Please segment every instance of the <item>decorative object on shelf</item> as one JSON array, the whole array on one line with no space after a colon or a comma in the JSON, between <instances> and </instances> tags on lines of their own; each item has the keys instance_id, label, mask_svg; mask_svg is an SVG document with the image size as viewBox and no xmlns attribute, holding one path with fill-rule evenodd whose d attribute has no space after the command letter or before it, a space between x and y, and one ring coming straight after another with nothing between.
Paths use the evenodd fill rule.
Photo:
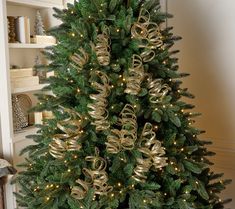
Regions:
<instances>
[{"instance_id":1,"label":"decorative object on shelf","mask_svg":"<svg viewBox=\"0 0 235 209\"><path fill-rule=\"evenodd\" d=\"M18 131L22 129L23 128L28 126L28 121L20 105L17 95L13 94L12 97L12 105L13 117L13 121L14 131Z\"/></svg>"},{"instance_id":2,"label":"decorative object on shelf","mask_svg":"<svg viewBox=\"0 0 235 209\"><path fill-rule=\"evenodd\" d=\"M21 108L23 113L27 119L28 120L28 124L31 125L33 125L32 121L30 124L30 118L32 114L33 113L29 113L29 111L32 107L32 102L30 98L27 94L18 94L17 96L19 104Z\"/></svg>"},{"instance_id":3,"label":"decorative object on shelf","mask_svg":"<svg viewBox=\"0 0 235 209\"><path fill-rule=\"evenodd\" d=\"M39 78L39 83L43 83L47 77L47 74L45 69L39 66L42 66L42 63L40 55L36 55L35 60L34 66L33 69L33 75L38 76Z\"/></svg>"},{"instance_id":4,"label":"decorative object on shelf","mask_svg":"<svg viewBox=\"0 0 235 209\"><path fill-rule=\"evenodd\" d=\"M7 16L8 22L8 42L11 43L16 43L17 41L16 33L16 29L15 25L16 17L12 16Z\"/></svg>"},{"instance_id":5,"label":"decorative object on shelf","mask_svg":"<svg viewBox=\"0 0 235 209\"><path fill-rule=\"evenodd\" d=\"M34 28L35 30L35 35L39 35L42 36L46 35L45 32L44 26L40 11L38 10L37 9L35 24Z\"/></svg>"}]
</instances>

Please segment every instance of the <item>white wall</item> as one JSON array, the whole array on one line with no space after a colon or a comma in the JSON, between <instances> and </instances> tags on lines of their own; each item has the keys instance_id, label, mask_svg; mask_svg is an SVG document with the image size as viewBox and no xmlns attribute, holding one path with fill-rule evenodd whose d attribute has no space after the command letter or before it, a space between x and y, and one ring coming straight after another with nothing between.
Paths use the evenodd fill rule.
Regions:
<instances>
[{"instance_id":1,"label":"white wall","mask_svg":"<svg viewBox=\"0 0 235 209\"><path fill-rule=\"evenodd\" d=\"M169 21L169 26L174 25L174 33L183 37L183 39L175 46L182 51L178 54L181 71L192 73L191 76L185 79L184 86L188 88L196 97L191 103L196 104L196 110L203 114L201 118L198 118L197 126L207 131L203 137L213 139L214 144L209 148L218 154L212 159L215 163L215 171L224 172L226 177L235 179L235 85L235 1L233 0L227 0L223 1L219 0L176 0L168 0L168 12L174 14L174 18ZM223 196L233 198L234 202L229 205L231 208L235 208L235 182L224 192Z\"/></svg>"}]
</instances>

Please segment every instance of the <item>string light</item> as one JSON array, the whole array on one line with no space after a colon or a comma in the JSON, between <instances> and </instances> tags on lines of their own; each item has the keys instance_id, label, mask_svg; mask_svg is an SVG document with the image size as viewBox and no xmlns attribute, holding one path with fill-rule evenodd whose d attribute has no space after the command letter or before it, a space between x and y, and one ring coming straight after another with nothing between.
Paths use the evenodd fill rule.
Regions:
<instances>
[{"instance_id":1,"label":"string light","mask_svg":"<svg viewBox=\"0 0 235 209\"><path fill-rule=\"evenodd\" d=\"M71 172L71 169L66 170L69 172Z\"/></svg>"},{"instance_id":2,"label":"string light","mask_svg":"<svg viewBox=\"0 0 235 209\"><path fill-rule=\"evenodd\" d=\"M114 197L114 193L113 194L112 192L111 197Z\"/></svg>"},{"instance_id":3,"label":"string light","mask_svg":"<svg viewBox=\"0 0 235 209\"><path fill-rule=\"evenodd\" d=\"M115 30L118 32L121 30L119 29Z\"/></svg>"},{"instance_id":4,"label":"string light","mask_svg":"<svg viewBox=\"0 0 235 209\"><path fill-rule=\"evenodd\" d=\"M75 37L75 33L70 34L74 37Z\"/></svg>"},{"instance_id":5,"label":"string light","mask_svg":"<svg viewBox=\"0 0 235 209\"><path fill-rule=\"evenodd\" d=\"M77 92L78 93L80 93L80 89L78 87Z\"/></svg>"},{"instance_id":6,"label":"string light","mask_svg":"<svg viewBox=\"0 0 235 209\"><path fill-rule=\"evenodd\" d=\"M49 201L50 199L50 197L46 197L46 201Z\"/></svg>"},{"instance_id":7,"label":"string light","mask_svg":"<svg viewBox=\"0 0 235 209\"><path fill-rule=\"evenodd\" d=\"M118 184L119 188L121 185L120 181Z\"/></svg>"}]
</instances>

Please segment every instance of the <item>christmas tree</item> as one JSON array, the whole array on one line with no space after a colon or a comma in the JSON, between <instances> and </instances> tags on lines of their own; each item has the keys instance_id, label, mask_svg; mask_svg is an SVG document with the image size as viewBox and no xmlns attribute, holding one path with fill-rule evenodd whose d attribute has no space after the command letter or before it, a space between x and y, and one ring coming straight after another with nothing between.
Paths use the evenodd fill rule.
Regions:
<instances>
[{"instance_id":1,"label":"christmas tree","mask_svg":"<svg viewBox=\"0 0 235 209\"><path fill-rule=\"evenodd\" d=\"M181 39L171 33L172 27L165 27L164 21L171 16L160 11L160 2L156 0L81 0L63 10L55 9L56 15L63 23L49 32L58 39L58 44L44 52L51 61L47 67L47 71L55 71L55 76L48 79L49 86L44 89L46 93L38 95L40 102L35 108L36 111L53 111L53 118L45 120L37 134L28 136L36 143L24 149L21 153L28 153L27 163L22 164L25 170L18 174L16 181L20 186L21 190L16 194L19 205L32 209L76 209L80 208L89 209L101 208L136 209L222 209L228 200L221 200L218 195L230 181L219 179L224 175L215 173L209 168L212 164L207 157L215 154L207 150L207 145L212 143L198 138L203 131L193 127L194 119L199 114L192 111L193 105L185 102L184 98L193 98L192 94L186 89L181 87L182 78L189 74L178 72L177 60L174 56L178 51L172 49L174 42ZM46 94L49 90L54 94Z\"/></svg>"}]
</instances>

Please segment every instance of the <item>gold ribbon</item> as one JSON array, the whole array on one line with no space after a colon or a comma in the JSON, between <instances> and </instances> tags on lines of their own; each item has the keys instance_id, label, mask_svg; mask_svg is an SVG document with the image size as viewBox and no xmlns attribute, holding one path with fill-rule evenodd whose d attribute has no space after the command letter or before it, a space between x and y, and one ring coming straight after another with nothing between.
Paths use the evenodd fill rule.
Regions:
<instances>
[{"instance_id":1,"label":"gold ribbon","mask_svg":"<svg viewBox=\"0 0 235 209\"><path fill-rule=\"evenodd\" d=\"M141 182L145 182L147 178L146 173L150 170L153 165L154 169L158 169L163 167L167 165L167 161L166 163L167 158L165 157L161 157L166 154L165 153L164 149L161 145L160 141L156 140L156 134L153 130L152 125L151 123L146 123L142 132L140 144L139 143L140 147L138 150L142 153L143 157L144 158L137 158L137 165L135 169L134 170L134 175L132 176L136 181Z\"/></svg>"},{"instance_id":2,"label":"gold ribbon","mask_svg":"<svg viewBox=\"0 0 235 209\"><path fill-rule=\"evenodd\" d=\"M85 181L78 179L76 182L80 185L78 186L74 186L72 189L72 194L74 198L79 199L79 200L84 198L87 192L89 187L92 187L97 195L106 195L110 192L112 191L113 187L108 185L108 175L106 171L107 163L105 159L99 156L99 151L97 147L95 150L95 156L87 156L85 159L86 161L91 162L91 169L83 168L83 173L85 177Z\"/></svg>"},{"instance_id":3,"label":"gold ribbon","mask_svg":"<svg viewBox=\"0 0 235 209\"><path fill-rule=\"evenodd\" d=\"M60 159L64 158L65 153L68 151L74 151L79 150L81 149L81 145L79 145L77 141L81 135L81 129L82 119L80 115L80 114L73 110L66 108L62 108L62 111L69 114L69 117L57 123L57 128L63 132L65 133L63 134L55 134L53 137L52 141L49 145L49 153L55 158Z\"/></svg>"},{"instance_id":4,"label":"gold ribbon","mask_svg":"<svg viewBox=\"0 0 235 209\"><path fill-rule=\"evenodd\" d=\"M91 124L96 126L96 130L99 131L106 130L110 125L108 121L107 120L109 113L107 109L106 110L107 104L107 98L110 93L110 88L109 79L107 75L103 72L99 71L95 71L96 74L100 80L100 82L92 82L92 87L98 92L100 93L96 94L91 94L90 97L93 101L93 103L92 104L88 104L88 108L91 109L88 113L90 114L90 115L94 120Z\"/></svg>"},{"instance_id":5,"label":"gold ribbon","mask_svg":"<svg viewBox=\"0 0 235 209\"><path fill-rule=\"evenodd\" d=\"M78 179L79 180L76 180L77 185L72 187L71 192L71 196L75 198L76 199L80 200L84 199L89 189L89 187L88 183L82 180Z\"/></svg>"},{"instance_id":6,"label":"gold ribbon","mask_svg":"<svg viewBox=\"0 0 235 209\"><path fill-rule=\"evenodd\" d=\"M84 65L89 61L89 57L87 52L82 48L81 48L77 51L79 51L78 53L74 53L70 58L74 63L70 63L71 66L75 68L79 71L81 71L82 70Z\"/></svg>"},{"instance_id":7,"label":"gold ribbon","mask_svg":"<svg viewBox=\"0 0 235 209\"><path fill-rule=\"evenodd\" d=\"M149 90L149 99L150 103L154 104L161 103L163 98L164 98L171 89L167 84L162 84L163 79L154 79L154 81L150 75L148 75L148 80L147 78L148 83L147 86Z\"/></svg>"},{"instance_id":8,"label":"gold ribbon","mask_svg":"<svg viewBox=\"0 0 235 209\"><path fill-rule=\"evenodd\" d=\"M144 78L144 69L142 61L142 58L139 56L134 54L132 58L132 65L130 69L129 67L129 74L127 80L125 92L126 93L133 95L137 95L141 89L141 84Z\"/></svg>"},{"instance_id":9,"label":"gold ribbon","mask_svg":"<svg viewBox=\"0 0 235 209\"><path fill-rule=\"evenodd\" d=\"M122 126L121 130L116 129L112 129L110 134L107 138L106 146L109 153L115 154L119 152L124 149L125 150L131 150L134 148L136 139L137 139L137 118L135 114L135 111L133 106L127 103L120 114L121 117L120 122Z\"/></svg>"},{"instance_id":10,"label":"gold ribbon","mask_svg":"<svg viewBox=\"0 0 235 209\"><path fill-rule=\"evenodd\" d=\"M137 39L139 42L138 47L146 49L141 53L140 57L141 56L143 60L143 62L150 62L155 57L155 53L153 49L155 49L163 45L163 41L161 39L161 35L159 26L155 23L150 21L150 14L147 10L142 8L139 15L137 22L134 23L131 29L131 33L133 38Z\"/></svg>"},{"instance_id":11,"label":"gold ribbon","mask_svg":"<svg viewBox=\"0 0 235 209\"><path fill-rule=\"evenodd\" d=\"M97 59L99 63L101 66L105 66L109 65L110 61L110 40L109 36L110 32L108 26L105 26L102 32L102 34L97 35L97 42L95 46L93 46L94 49L96 53Z\"/></svg>"}]
</instances>

